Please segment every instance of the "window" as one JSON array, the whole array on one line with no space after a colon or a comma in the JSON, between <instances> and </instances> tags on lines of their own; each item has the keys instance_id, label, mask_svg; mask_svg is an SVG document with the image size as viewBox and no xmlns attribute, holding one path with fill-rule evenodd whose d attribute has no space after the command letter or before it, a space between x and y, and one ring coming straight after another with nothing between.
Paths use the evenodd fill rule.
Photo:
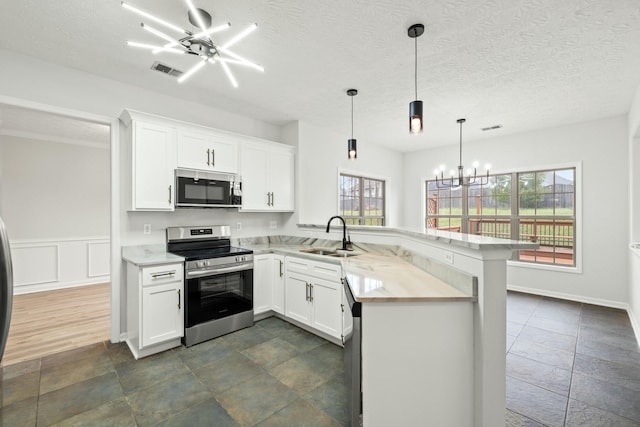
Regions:
<instances>
[{"instance_id":1,"label":"window","mask_svg":"<svg viewBox=\"0 0 640 427\"><path fill-rule=\"evenodd\" d=\"M385 181L359 176L340 174L339 191L339 213L345 220L347 224L356 225L375 225L380 226L385 225Z\"/></svg>"},{"instance_id":2,"label":"window","mask_svg":"<svg viewBox=\"0 0 640 427\"><path fill-rule=\"evenodd\" d=\"M510 239L536 242L541 246L537 250L522 250L514 254L513 259L519 261L572 267L576 265L574 236L576 223L575 194L576 169L572 168L522 172L490 176L487 185L465 186L452 189L444 189L438 188L435 181L426 181L426 215L425 224L428 228Z\"/></svg>"}]
</instances>

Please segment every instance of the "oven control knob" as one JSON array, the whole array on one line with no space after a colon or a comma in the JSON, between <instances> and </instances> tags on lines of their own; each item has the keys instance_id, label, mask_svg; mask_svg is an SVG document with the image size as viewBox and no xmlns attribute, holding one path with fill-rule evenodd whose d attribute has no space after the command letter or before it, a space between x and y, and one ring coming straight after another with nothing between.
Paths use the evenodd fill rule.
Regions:
<instances>
[{"instance_id":1,"label":"oven control knob","mask_svg":"<svg viewBox=\"0 0 640 427\"><path fill-rule=\"evenodd\" d=\"M203 267L205 266L205 262L203 261L197 261L197 266L199 267Z\"/></svg>"},{"instance_id":2,"label":"oven control knob","mask_svg":"<svg viewBox=\"0 0 640 427\"><path fill-rule=\"evenodd\" d=\"M211 264L212 263L208 260L206 261L205 262L206 266L210 266Z\"/></svg>"}]
</instances>

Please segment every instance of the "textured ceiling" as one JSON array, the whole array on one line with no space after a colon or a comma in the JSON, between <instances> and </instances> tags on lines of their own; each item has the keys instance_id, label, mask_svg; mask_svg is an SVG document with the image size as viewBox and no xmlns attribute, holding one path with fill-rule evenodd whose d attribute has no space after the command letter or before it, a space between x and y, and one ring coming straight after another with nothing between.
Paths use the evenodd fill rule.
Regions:
<instances>
[{"instance_id":1,"label":"textured ceiling","mask_svg":"<svg viewBox=\"0 0 640 427\"><path fill-rule=\"evenodd\" d=\"M194 0L195 5L214 14L213 25L229 21L233 28L213 40L222 43L251 22L258 22L258 30L234 47L237 53L265 66L264 74L248 68L233 68L240 87L232 88L219 66L211 65L181 86L173 78L148 69L156 59L185 71L194 60L165 53L154 56L147 51L125 46L126 40L156 43L156 38L140 29L140 21L150 22L122 8L118 0L72 0L62 1L25 0L0 2L0 48L17 51L110 78L275 123L301 119L350 137L350 99L345 92L349 87L360 90L354 101L354 135L362 147L369 143L388 146L402 152L457 142L457 118L466 116L465 141L526 131L627 113L640 79L640 2L636 0L372 0ZM407 28L413 23L423 23L427 30L418 40L418 97L424 101L425 131L419 135L408 135L408 105L414 96L414 41L407 36ZM186 4L181 0L129 0L134 5L186 28ZM480 128L502 123L503 129L482 133Z\"/></svg>"}]
</instances>

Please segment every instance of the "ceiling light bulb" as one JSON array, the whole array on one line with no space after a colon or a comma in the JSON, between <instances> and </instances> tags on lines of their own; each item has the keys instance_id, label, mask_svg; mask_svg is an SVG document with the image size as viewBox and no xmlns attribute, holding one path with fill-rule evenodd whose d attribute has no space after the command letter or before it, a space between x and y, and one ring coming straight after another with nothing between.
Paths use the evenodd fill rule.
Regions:
<instances>
[{"instance_id":1,"label":"ceiling light bulb","mask_svg":"<svg viewBox=\"0 0 640 427\"><path fill-rule=\"evenodd\" d=\"M248 35L252 32L257 28L257 24L253 23L246 29L237 35L228 42L223 46L222 47L223 49L227 49Z\"/></svg>"},{"instance_id":2,"label":"ceiling light bulb","mask_svg":"<svg viewBox=\"0 0 640 427\"><path fill-rule=\"evenodd\" d=\"M422 101L417 100L410 103L410 133L414 134L422 132L423 126Z\"/></svg>"},{"instance_id":3,"label":"ceiling light bulb","mask_svg":"<svg viewBox=\"0 0 640 427\"><path fill-rule=\"evenodd\" d=\"M478 161L474 161L472 165L473 168L477 168L479 167L479 163Z\"/></svg>"},{"instance_id":4,"label":"ceiling light bulb","mask_svg":"<svg viewBox=\"0 0 640 427\"><path fill-rule=\"evenodd\" d=\"M490 170L491 166L491 165L487 163L486 165L485 163L485 170L488 171Z\"/></svg>"},{"instance_id":5,"label":"ceiling light bulb","mask_svg":"<svg viewBox=\"0 0 640 427\"><path fill-rule=\"evenodd\" d=\"M256 69L262 72L264 72L264 68L263 67L248 60L236 54L229 50L222 47L218 47L218 50L221 51L226 54L239 61L240 61L246 65Z\"/></svg>"},{"instance_id":6,"label":"ceiling light bulb","mask_svg":"<svg viewBox=\"0 0 640 427\"><path fill-rule=\"evenodd\" d=\"M471 176L473 174L474 170L470 168L468 168L466 172L468 176Z\"/></svg>"},{"instance_id":7,"label":"ceiling light bulb","mask_svg":"<svg viewBox=\"0 0 640 427\"><path fill-rule=\"evenodd\" d=\"M442 163L439 167L440 172L442 172L442 173L446 170L446 166L443 164Z\"/></svg>"},{"instance_id":8,"label":"ceiling light bulb","mask_svg":"<svg viewBox=\"0 0 640 427\"><path fill-rule=\"evenodd\" d=\"M159 52L161 51L181 54L185 54L186 52L181 50L154 45L152 45L141 43L131 41L127 41L127 46L137 47L156 50Z\"/></svg>"},{"instance_id":9,"label":"ceiling light bulb","mask_svg":"<svg viewBox=\"0 0 640 427\"><path fill-rule=\"evenodd\" d=\"M455 172L452 168L449 172L451 177L453 177Z\"/></svg>"},{"instance_id":10,"label":"ceiling light bulb","mask_svg":"<svg viewBox=\"0 0 640 427\"><path fill-rule=\"evenodd\" d=\"M440 170L438 169L434 169L434 174L437 176L440 172Z\"/></svg>"},{"instance_id":11,"label":"ceiling light bulb","mask_svg":"<svg viewBox=\"0 0 640 427\"><path fill-rule=\"evenodd\" d=\"M206 61L206 59L204 59L200 61L190 69L177 79L178 83L182 83L185 81L194 74L205 65Z\"/></svg>"},{"instance_id":12,"label":"ceiling light bulb","mask_svg":"<svg viewBox=\"0 0 640 427\"><path fill-rule=\"evenodd\" d=\"M123 7L136 13L142 16L150 19L175 31L183 34L187 33L184 30L168 22L154 16L148 13L134 7L123 1L120 3Z\"/></svg>"},{"instance_id":13,"label":"ceiling light bulb","mask_svg":"<svg viewBox=\"0 0 640 427\"><path fill-rule=\"evenodd\" d=\"M175 45L173 46L177 46L179 43L178 41L164 33L154 28L144 24L145 23L141 23L141 27L147 31L171 43ZM174 47L172 46L167 46L170 47Z\"/></svg>"},{"instance_id":14,"label":"ceiling light bulb","mask_svg":"<svg viewBox=\"0 0 640 427\"><path fill-rule=\"evenodd\" d=\"M239 86L238 85L235 79L228 66L225 62L221 61L221 64L224 70L232 85L237 88Z\"/></svg>"}]
</instances>

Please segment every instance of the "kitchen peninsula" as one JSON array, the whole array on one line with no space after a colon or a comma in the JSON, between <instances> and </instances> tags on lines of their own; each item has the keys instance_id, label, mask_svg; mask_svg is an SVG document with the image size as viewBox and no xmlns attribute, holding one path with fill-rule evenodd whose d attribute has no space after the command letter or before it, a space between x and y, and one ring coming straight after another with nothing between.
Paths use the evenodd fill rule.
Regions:
<instances>
[{"instance_id":1,"label":"kitchen peninsula","mask_svg":"<svg viewBox=\"0 0 640 427\"><path fill-rule=\"evenodd\" d=\"M538 244L439 231L377 227L349 227L355 251L366 252L365 256L324 258L328 263L341 261L343 272L356 298L363 303L363 417L365 426L390 425L421 425L426 419L438 421L438 425L460 425L489 426L504 425L505 403L506 262L514 250L536 248ZM272 252L313 258L322 256L299 252L299 245L322 247L336 246L336 241L326 241L325 225L298 224L298 238L265 237L254 239L238 239L238 245L251 245L256 253ZM406 269L416 267L448 284L462 285L448 287L444 293L397 295L403 287L396 287L393 295L389 295L389 283L403 278ZM384 256L388 256L386 273ZM454 371L455 378L447 376Z\"/></svg>"}]
</instances>

